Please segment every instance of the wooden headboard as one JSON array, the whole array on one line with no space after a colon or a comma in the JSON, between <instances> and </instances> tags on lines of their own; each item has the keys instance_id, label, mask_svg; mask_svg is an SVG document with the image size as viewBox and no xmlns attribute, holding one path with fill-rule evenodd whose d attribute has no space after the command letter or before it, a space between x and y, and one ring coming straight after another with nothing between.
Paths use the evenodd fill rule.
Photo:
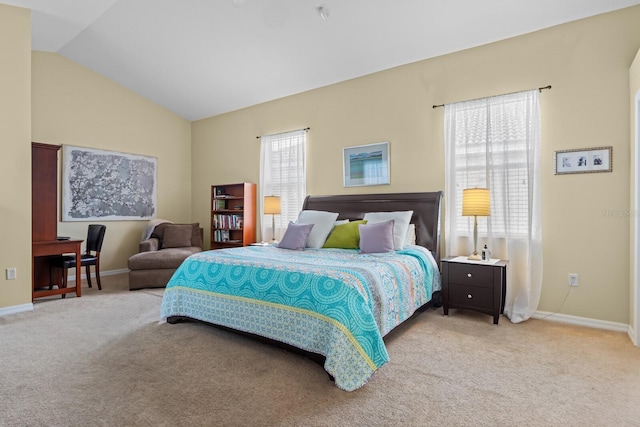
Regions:
<instances>
[{"instance_id":1,"label":"wooden headboard","mask_svg":"<svg viewBox=\"0 0 640 427\"><path fill-rule=\"evenodd\" d=\"M442 191L435 192L403 193L338 195L330 196L306 196L302 209L336 212L340 214L338 219L358 220L363 218L366 212L381 212L413 210L411 223L415 224L416 232L416 244L425 247L431 251L438 265L440 260L440 223Z\"/></svg>"}]
</instances>

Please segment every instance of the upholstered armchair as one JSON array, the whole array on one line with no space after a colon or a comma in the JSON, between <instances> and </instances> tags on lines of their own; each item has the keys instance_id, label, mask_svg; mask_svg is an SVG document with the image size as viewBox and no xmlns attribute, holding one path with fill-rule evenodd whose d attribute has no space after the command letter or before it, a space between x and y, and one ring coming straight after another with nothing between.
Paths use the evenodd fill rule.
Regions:
<instances>
[{"instance_id":1,"label":"upholstered armchair","mask_svg":"<svg viewBox=\"0 0 640 427\"><path fill-rule=\"evenodd\" d=\"M145 288L152 288L165 287L175 271L188 256L202 251L203 245L203 229L199 227L199 223L187 224L176 224L165 222L155 226L150 236L139 243L139 253L133 255L128 259L129 277L129 286L130 290Z\"/></svg>"}]
</instances>

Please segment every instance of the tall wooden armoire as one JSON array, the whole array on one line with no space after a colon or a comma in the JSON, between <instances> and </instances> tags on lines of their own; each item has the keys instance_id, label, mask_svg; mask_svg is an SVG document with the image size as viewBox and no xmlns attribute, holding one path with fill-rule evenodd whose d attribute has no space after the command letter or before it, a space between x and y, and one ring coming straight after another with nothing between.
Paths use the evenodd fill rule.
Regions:
<instances>
[{"instance_id":1,"label":"tall wooden armoire","mask_svg":"<svg viewBox=\"0 0 640 427\"><path fill-rule=\"evenodd\" d=\"M32 145L32 241L52 241L57 239L57 215L58 151L62 148L58 145L52 145L33 142Z\"/></svg>"},{"instance_id":2,"label":"tall wooden armoire","mask_svg":"<svg viewBox=\"0 0 640 427\"><path fill-rule=\"evenodd\" d=\"M58 152L61 146L32 142L32 294L33 300L37 297L75 292L77 296L81 297L80 276L80 245L82 241L77 239L59 240L57 234L57 227L58 219L57 215L58 205L57 199L58 177ZM76 286L72 288L50 289L57 286L56 277L52 277L52 271L49 263L50 257L62 255L66 253L76 253Z\"/></svg>"}]
</instances>

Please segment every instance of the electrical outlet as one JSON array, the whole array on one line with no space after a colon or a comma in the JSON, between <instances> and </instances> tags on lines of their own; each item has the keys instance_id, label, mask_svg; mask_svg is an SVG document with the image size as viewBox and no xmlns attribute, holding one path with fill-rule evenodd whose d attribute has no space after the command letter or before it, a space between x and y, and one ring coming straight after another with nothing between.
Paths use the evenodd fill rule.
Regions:
<instances>
[{"instance_id":1,"label":"electrical outlet","mask_svg":"<svg viewBox=\"0 0 640 427\"><path fill-rule=\"evenodd\" d=\"M574 273L569 273L568 278L568 285L576 287L579 286L579 281L578 274Z\"/></svg>"},{"instance_id":2,"label":"electrical outlet","mask_svg":"<svg viewBox=\"0 0 640 427\"><path fill-rule=\"evenodd\" d=\"M17 275L17 271L16 268L7 268L6 271L6 279L8 280L12 280L16 279Z\"/></svg>"}]
</instances>

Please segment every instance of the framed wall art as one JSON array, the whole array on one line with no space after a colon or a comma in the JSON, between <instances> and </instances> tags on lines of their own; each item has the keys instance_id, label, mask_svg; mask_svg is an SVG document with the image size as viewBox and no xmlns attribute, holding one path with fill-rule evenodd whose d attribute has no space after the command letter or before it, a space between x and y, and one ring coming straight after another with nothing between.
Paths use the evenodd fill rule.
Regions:
<instances>
[{"instance_id":1,"label":"framed wall art","mask_svg":"<svg viewBox=\"0 0 640 427\"><path fill-rule=\"evenodd\" d=\"M379 185L390 184L389 157L389 142L387 142L349 147L343 149L343 163L344 187Z\"/></svg>"},{"instance_id":2,"label":"framed wall art","mask_svg":"<svg viewBox=\"0 0 640 427\"><path fill-rule=\"evenodd\" d=\"M554 160L555 166L555 175L566 174L606 172L612 172L612 146L607 147L599 147L583 149L579 149L556 151Z\"/></svg>"},{"instance_id":3,"label":"framed wall art","mask_svg":"<svg viewBox=\"0 0 640 427\"><path fill-rule=\"evenodd\" d=\"M63 145L62 192L62 221L148 220L155 217L157 208L157 159L153 157L87 148Z\"/></svg>"}]
</instances>

